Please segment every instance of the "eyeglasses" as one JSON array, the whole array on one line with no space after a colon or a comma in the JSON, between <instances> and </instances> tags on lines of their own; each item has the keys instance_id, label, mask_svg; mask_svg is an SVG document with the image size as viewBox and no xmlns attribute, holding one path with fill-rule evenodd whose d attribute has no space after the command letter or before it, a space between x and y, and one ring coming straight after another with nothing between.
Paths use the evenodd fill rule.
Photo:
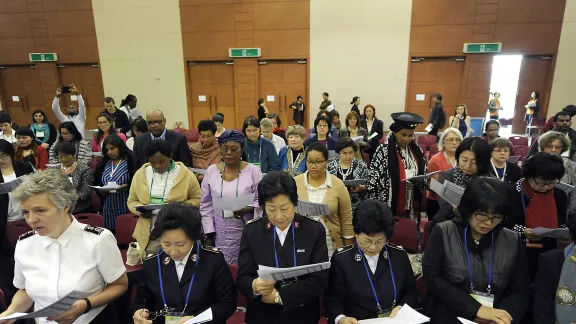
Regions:
<instances>
[{"instance_id":1,"label":"eyeglasses","mask_svg":"<svg viewBox=\"0 0 576 324\"><path fill-rule=\"evenodd\" d=\"M501 216L490 217L490 216L477 213L474 213L475 219L481 222L485 222L489 220L494 224L498 224L502 222L504 218Z\"/></svg>"},{"instance_id":2,"label":"eyeglasses","mask_svg":"<svg viewBox=\"0 0 576 324\"><path fill-rule=\"evenodd\" d=\"M0 160L7 160L10 156L7 154L1 154L0 156Z\"/></svg>"},{"instance_id":3,"label":"eyeglasses","mask_svg":"<svg viewBox=\"0 0 576 324\"><path fill-rule=\"evenodd\" d=\"M326 128L329 126L326 124L318 124L317 127L320 128Z\"/></svg>"},{"instance_id":4,"label":"eyeglasses","mask_svg":"<svg viewBox=\"0 0 576 324\"><path fill-rule=\"evenodd\" d=\"M326 160L318 161L314 161L306 160L306 164L309 164L311 166L318 166L325 162L326 162Z\"/></svg>"},{"instance_id":5,"label":"eyeglasses","mask_svg":"<svg viewBox=\"0 0 576 324\"><path fill-rule=\"evenodd\" d=\"M458 138L450 138L448 139L444 139L445 142L458 143L462 142L462 140Z\"/></svg>"},{"instance_id":6,"label":"eyeglasses","mask_svg":"<svg viewBox=\"0 0 576 324\"><path fill-rule=\"evenodd\" d=\"M149 312L148 314L148 318L146 319L153 321L158 317L167 316L171 314L172 314L175 309L176 308L172 308L168 307L169 308L166 308L156 312Z\"/></svg>"},{"instance_id":7,"label":"eyeglasses","mask_svg":"<svg viewBox=\"0 0 576 324\"><path fill-rule=\"evenodd\" d=\"M103 121L105 122L98 122L98 125L104 125L111 124L107 121Z\"/></svg>"},{"instance_id":8,"label":"eyeglasses","mask_svg":"<svg viewBox=\"0 0 576 324\"><path fill-rule=\"evenodd\" d=\"M229 152L234 153L238 153L242 151L242 149L237 147L232 147L232 148L225 146L223 146L220 148L221 152L225 154Z\"/></svg>"},{"instance_id":9,"label":"eyeglasses","mask_svg":"<svg viewBox=\"0 0 576 324\"><path fill-rule=\"evenodd\" d=\"M537 181L534 177L533 181L536 185L541 187L548 186L548 187L557 185L560 181L558 179L551 181Z\"/></svg>"},{"instance_id":10,"label":"eyeglasses","mask_svg":"<svg viewBox=\"0 0 576 324\"><path fill-rule=\"evenodd\" d=\"M214 138L214 135L200 135L200 138L203 139L207 139Z\"/></svg>"}]
</instances>

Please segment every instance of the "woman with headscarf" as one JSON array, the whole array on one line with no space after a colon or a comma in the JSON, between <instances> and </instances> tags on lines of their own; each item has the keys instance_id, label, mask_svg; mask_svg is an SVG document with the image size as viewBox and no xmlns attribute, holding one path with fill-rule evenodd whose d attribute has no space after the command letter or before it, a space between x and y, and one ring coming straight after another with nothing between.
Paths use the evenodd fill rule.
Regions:
<instances>
[{"instance_id":1,"label":"woman with headscarf","mask_svg":"<svg viewBox=\"0 0 576 324\"><path fill-rule=\"evenodd\" d=\"M48 154L46 150L43 146L37 144L34 140L34 133L30 128L26 127L22 127L15 131L16 134L17 144L15 155L15 159L23 162L28 163L36 170L44 170L48 161Z\"/></svg>"},{"instance_id":2,"label":"woman with headscarf","mask_svg":"<svg viewBox=\"0 0 576 324\"><path fill-rule=\"evenodd\" d=\"M218 139L222 156L222 162L209 166L204 176L200 206L200 212L202 216L203 231L209 246L213 245L220 249L228 264L237 264L240 247L240 241L245 222L259 215L257 188L262 176L260 169L255 165L242 160L243 151L246 140L245 135L235 130L226 130ZM239 210L221 210L214 206L214 199L227 197L234 198L254 194L253 203Z\"/></svg>"},{"instance_id":3,"label":"woman with headscarf","mask_svg":"<svg viewBox=\"0 0 576 324\"><path fill-rule=\"evenodd\" d=\"M419 201L423 198L421 193L414 184L405 180L414 176L426 174L426 163L423 153L414 141L414 129L426 121L420 116L412 113L405 112L391 114L394 121L390 126L390 131L384 143L378 146L371 161L369 177L367 182L368 198L376 199L387 203L395 214L412 218L415 216L414 201Z\"/></svg>"}]
</instances>

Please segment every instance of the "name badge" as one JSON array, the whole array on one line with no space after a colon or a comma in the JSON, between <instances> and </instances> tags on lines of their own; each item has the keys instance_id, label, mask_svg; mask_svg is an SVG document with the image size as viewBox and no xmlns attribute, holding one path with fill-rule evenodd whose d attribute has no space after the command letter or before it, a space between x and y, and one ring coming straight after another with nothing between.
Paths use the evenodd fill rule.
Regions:
<instances>
[{"instance_id":1,"label":"name badge","mask_svg":"<svg viewBox=\"0 0 576 324\"><path fill-rule=\"evenodd\" d=\"M470 294L473 298L477 300L482 306L493 308L494 304L494 295L472 290Z\"/></svg>"},{"instance_id":2,"label":"name badge","mask_svg":"<svg viewBox=\"0 0 576 324\"><path fill-rule=\"evenodd\" d=\"M234 218L234 214L233 211L227 210L223 210L223 218L225 219L229 219Z\"/></svg>"},{"instance_id":3,"label":"name badge","mask_svg":"<svg viewBox=\"0 0 576 324\"><path fill-rule=\"evenodd\" d=\"M407 179L411 178L417 175L417 170L405 170L406 178Z\"/></svg>"},{"instance_id":4,"label":"name badge","mask_svg":"<svg viewBox=\"0 0 576 324\"><path fill-rule=\"evenodd\" d=\"M43 131L37 131L36 133L36 137L41 138L43 138L45 136L45 132Z\"/></svg>"},{"instance_id":5,"label":"name badge","mask_svg":"<svg viewBox=\"0 0 576 324\"><path fill-rule=\"evenodd\" d=\"M151 195L150 200L150 204L163 204L164 202L164 201L163 197L152 197Z\"/></svg>"},{"instance_id":6,"label":"name badge","mask_svg":"<svg viewBox=\"0 0 576 324\"><path fill-rule=\"evenodd\" d=\"M167 313L165 317L165 324L176 324L183 318L184 314L180 312L175 312L177 313Z\"/></svg>"}]
</instances>

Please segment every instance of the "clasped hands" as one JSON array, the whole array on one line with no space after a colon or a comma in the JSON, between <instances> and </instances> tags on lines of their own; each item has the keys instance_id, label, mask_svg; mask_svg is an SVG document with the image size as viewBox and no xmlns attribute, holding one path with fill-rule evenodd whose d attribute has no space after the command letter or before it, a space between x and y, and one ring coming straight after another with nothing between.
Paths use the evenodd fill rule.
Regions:
<instances>
[{"instance_id":1,"label":"clasped hands","mask_svg":"<svg viewBox=\"0 0 576 324\"><path fill-rule=\"evenodd\" d=\"M265 280L259 277L252 282L252 289L255 294L262 295L262 302L269 304L274 304L275 294L276 290L274 286L276 282L273 280Z\"/></svg>"}]
</instances>

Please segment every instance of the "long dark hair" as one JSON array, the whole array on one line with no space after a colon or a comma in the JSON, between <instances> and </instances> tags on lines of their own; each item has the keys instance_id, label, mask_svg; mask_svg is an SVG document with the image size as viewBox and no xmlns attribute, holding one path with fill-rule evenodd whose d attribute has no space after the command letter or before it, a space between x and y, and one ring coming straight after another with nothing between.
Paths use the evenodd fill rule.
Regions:
<instances>
[{"instance_id":1,"label":"long dark hair","mask_svg":"<svg viewBox=\"0 0 576 324\"><path fill-rule=\"evenodd\" d=\"M66 121L66 122L61 123L58 130L59 130L60 134L61 134L61 129L64 128L70 132L73 136L73 139L70 141L75 143L78 142L83 139L82 135L80 133L74 123L70 121ZM59 135L58 142L64 142L64 140L62 137L62 135Z\"/></svg>"},{"instance_id":2,"label":"long dark hair","mask_svg":"<svg viewBox=\"0 0 576 324\"><path fill-rule=\"evenodd\" d=\"M109 135L113 135L117 134L117 132L114 126L114 121L112 117L107 113L100 113L102 114L98 115L97 120L102 117L106 118L109 123L110 121L111 126L110 127L108 136ZM98 131L96 135L96 142L99 143L100 143L100 141L104 135L103 131L99 128L98 127Z\"/></svg>"},{"instance_id":3,"label":"long dark hair","mask_svg":"<svg viewBox=\"0 0 576 324\"><path fill-rule=\"evenodd\" d=\"M37 123L34 117L36 114L40 113L43 117L44 118L43 121L44 124L48 124L48 119L44 110L40 109L37 109L33 111L32 116L32 124L33 124Z\"/></svg>"},{"instance_id":4,"label":"long dark hair","mask_svg":"<svg viewBox=\"0 0 576 324\"><path fill-rule=\"evenodd\" d=\"M102 147L102 158L98 163L96 167L96 174L101 176L103 174L107 164L111 160L108 155L107 156L108 151L106 147L109 144L117 148L122 158L127 160L127 164L129 174L129 178L128 185L130 184L133 176L135 172L135 159L133 154L128 148L123 140L117 135L110 135L104 139ZM94 178L95 184L101 184L101 179Z\"/></svg>"},{"instance_id":5,"label":"long dark hair","mask_svg":"<svg viewBox=\"0 0 576 324\"><path fill-rule=\"evenodd\" d=\"M136 98L137 97L131 94L128 94L125 99L122 99L120 105L121 107L126 105L130 102L134 101Z\"/></svg>"}]
</instances>

